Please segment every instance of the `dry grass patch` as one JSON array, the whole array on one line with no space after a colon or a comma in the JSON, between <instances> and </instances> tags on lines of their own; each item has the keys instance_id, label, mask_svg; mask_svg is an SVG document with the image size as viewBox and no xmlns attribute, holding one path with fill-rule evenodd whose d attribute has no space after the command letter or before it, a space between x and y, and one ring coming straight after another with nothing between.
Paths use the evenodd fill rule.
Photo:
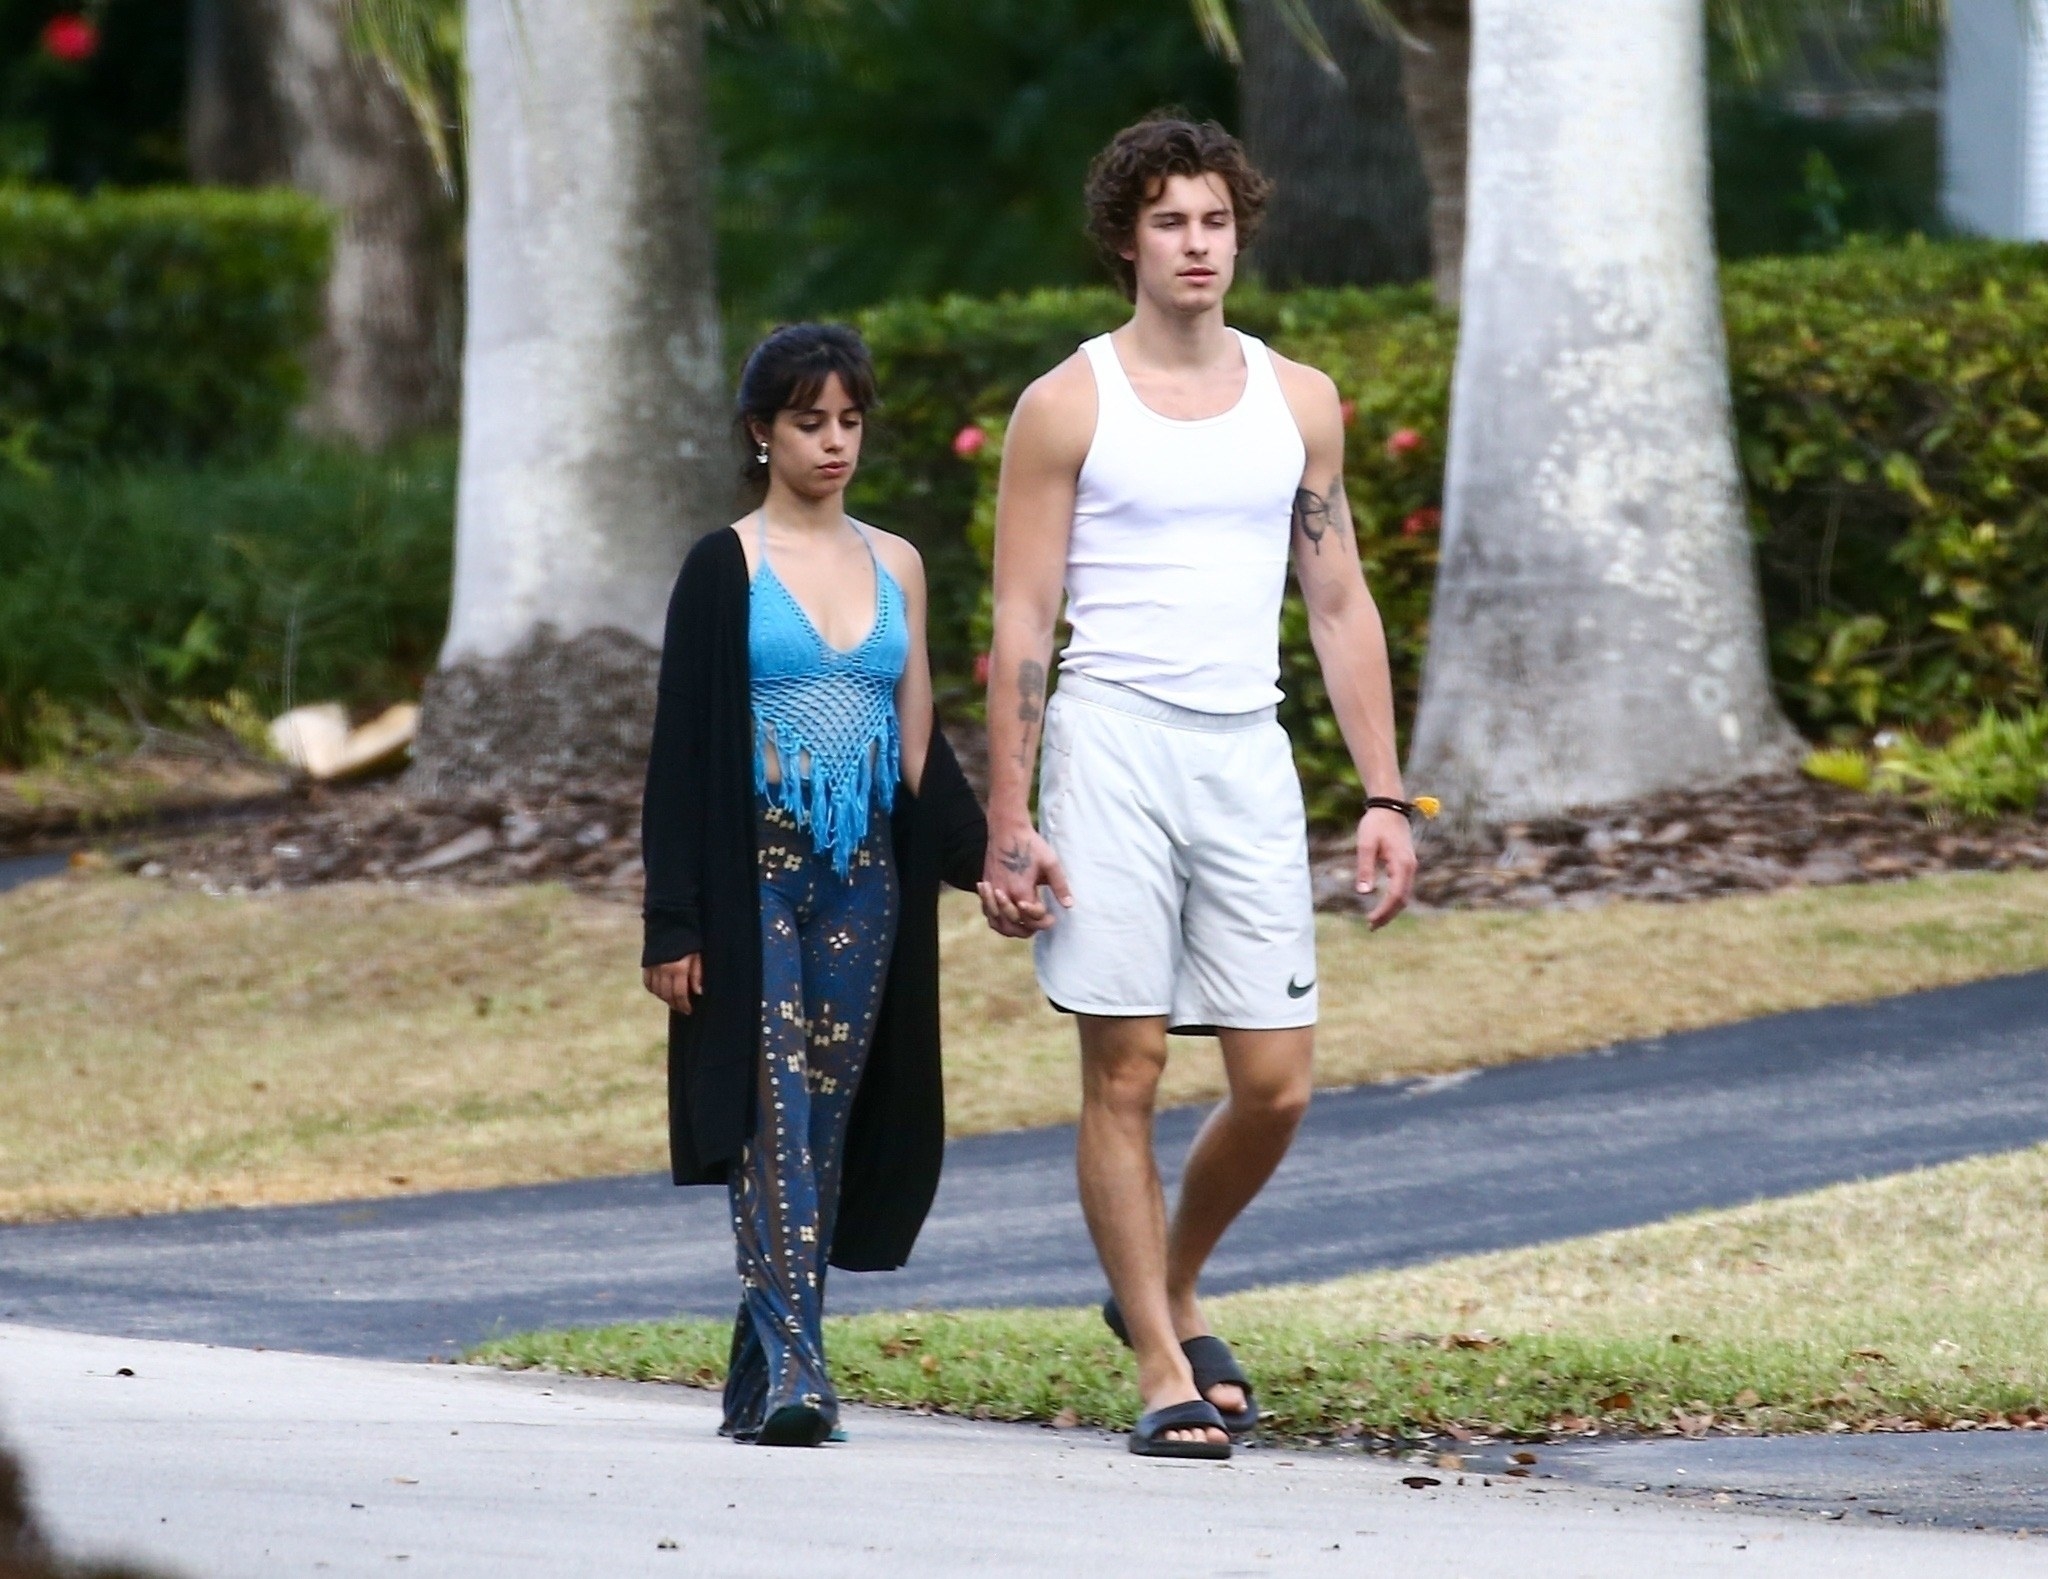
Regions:
<instances>
[{"instance_id":1,"label":"dry grass patch","mask_svg":"<svg viewBox=\"0 0 2048 1579\"><path fill-rule=\"evenodd\" d=\"M1943 1427L1958 1422L2039 1428L2048 1407L2048 1266L2039 1253L2048 1218L2048 1148L2039 1148L1586 1239L1217 1300L1209 1312L1254 1376L1271 1426L1285 1433L1407 1436L1456 1430L1508 1434L1615 1429L1672 1431ZM1067 1418L1125 1428L1132 1413L1132 1366L1092 1311L1029 1310L858 1316L827 1323L835 1375L848 1398L1016 1418ZM481 1347L477 1357L497 1363L708 1385L722 1379L726 1324L694 1321L512 1338Z\"/></svg>"},{"instance_id":2,"label":"dry grass patch","mask_svg":"<svg viewBox=\"0 0 2048 1579\"><path fill-rule=\"evenodd\" d=\"M634 972L636 917L550 888L476 893L352 887L219 899L130 878L32 884L0 902L0 1214L15 1218L340 1197L651 1169L664 1163L663 1021Z\"/></svg>"},{"instance_id":3,"label":"dry grass patch","mask_svg":"<svg viewBox=\"0 0 2048 1579\"><path fill-rule=\"evenodd\" d=\"M637 985L638 919L626 909L550 887L496 890L349 886L216 899L136 879L97 876L30 885L0 898L0 1219L148 1210L214 1203L322 1199L653 1170L664 1165L663 1012ZM1371 935L1349 918L1323 918L1321 1082L1332 1086L1540 1056L1772 1012L2048 966L2048 874L2004 874L1819 890L1684 906L1620 904L1583 912L1431 914ZM966 896L950 896L943 916L949 1105L955 1134L1069 1120L1078 1101L1071 1028L1037 993L1026 948L990 936ZM1177 1043L1168 1100L1197 1101L1222 1089L1213 1042Z\"/></svg>"}]
</instances>

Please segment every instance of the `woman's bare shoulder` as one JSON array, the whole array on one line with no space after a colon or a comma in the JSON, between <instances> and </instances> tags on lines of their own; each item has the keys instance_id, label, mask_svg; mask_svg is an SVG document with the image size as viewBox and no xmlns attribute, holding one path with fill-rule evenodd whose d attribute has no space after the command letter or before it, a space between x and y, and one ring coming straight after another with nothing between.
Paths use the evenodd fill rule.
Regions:
<instances>
[{"instance_id":1,"label":"woman's bare shoulder","mask_svg":"<svg viewBox=\"0 0 2048 1579\"><path fill-rule=\"evenodd\" d=\"M860 526L882 562L899 581L907 586L914 581L921 586L924 574L921 553L908 539L861 521Z\"/></svg>"}]
</instances>

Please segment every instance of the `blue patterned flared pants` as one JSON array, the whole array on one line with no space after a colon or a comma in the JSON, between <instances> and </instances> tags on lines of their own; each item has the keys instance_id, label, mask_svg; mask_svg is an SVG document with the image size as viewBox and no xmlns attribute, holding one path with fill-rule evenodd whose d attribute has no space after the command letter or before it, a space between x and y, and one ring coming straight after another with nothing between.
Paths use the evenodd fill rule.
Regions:
<instances>
[{"instance_id":1,"label":"blue patterned flared pants","mask_svg":"<svg viewBox=\"0 0 2048 1579\"><path fill-rule=\"evenodd\" d=\"M854 854L848 876L840 878L789 813L764 801L759 806L758 836L763 972L762 1035L756 1125L731 1178L730 1194L742 1299L735 1326L724 1405L726 1431L738 1437L752 1437L767 1417L788 1404L806 1404L836 1421L838 1404L827 1373L821 1330L824 1279L838 1201L841 1155L852 1100L867 1056L894 941L899 896L885 811L872 806L868 834Z\"/></svg>"}]
</instances>

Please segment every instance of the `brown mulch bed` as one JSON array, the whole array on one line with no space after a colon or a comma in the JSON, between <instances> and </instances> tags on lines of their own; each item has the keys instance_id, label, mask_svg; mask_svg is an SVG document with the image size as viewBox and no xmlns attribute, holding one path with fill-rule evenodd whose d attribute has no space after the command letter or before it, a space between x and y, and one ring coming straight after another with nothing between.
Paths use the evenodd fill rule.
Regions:
<instances>
[{"instance_id":1,"label":"brown mulch bed","mask_svg":"<svg viewBox=\"0 0 2048 1579\"><path fill-rule=\"evenodd\" d=\"M1417 904L1442 908L1545 907L1620 898L1677 901L1972 870L2048 869L2048 820L2016 814L1993 823L1943 825L1901 799L1872 796L1789 773L1716 789L1662 794L1629 804L1490 830L1467 848L1454 848L1433 830L1424 833ZM1318 901L1326 906L1347 903L1353 864L1348 838L1319 841L1315 867Z\"/></svg>"},{"instance_id":2,"label":"brown mulch bed","mask_svg":"<svg viewBox=\"0 0 2048 1579\"><path fill-rule=\"evenodd\" d=\"M1623 898L1675 901L1968 870L2048 869L2048 819L2013 815L1994 824L1940 825L1910 805L1788 775L1717 790L1666 794L1619 807L1493 829L1460 848L1433 827L1424 833L1417 904L1434 908L1537 908ZM428 880L485 886L548 880L638 905L643 879L639 851L639 782L622 780L534 798L418 799L392 784L303 792L288 803L186 833L134 836L113 856L124 866L220 890L290 888L344 880ZM1352 908L1349 834L1319 836L1313 853L1317 897L1323 908Z\"/></svg>"}]
</instances>

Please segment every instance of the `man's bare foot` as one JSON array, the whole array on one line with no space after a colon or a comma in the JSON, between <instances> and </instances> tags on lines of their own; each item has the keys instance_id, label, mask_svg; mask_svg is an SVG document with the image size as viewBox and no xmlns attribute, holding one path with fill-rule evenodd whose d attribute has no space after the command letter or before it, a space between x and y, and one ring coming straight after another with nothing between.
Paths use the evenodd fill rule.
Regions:
<instances>
[{"instance_id":1,"label":"man's bare foot","mask_svg":"<svg viewBox=\"0 0 2048 1579\"><path fill-rule=\"evenodd\" d=\"M1171 1429L1158 1433L1158 1440L1194 1443L1227 1444L1230 1440L1227 1432L1217 1427L1185 1427ZM1149 1414L1179 1403L1195 1401L1199 1396L1191 1383L1166 1390L1156 1396L1142 1395L1141 1413Z\"/></svg>"},{"instance_id":2,"label":"man's bare foot","mask_svg":"<svg viewBox=\"0 0 2048 1579\"><path fill-rule=\"evenodd\" d=\"M1248 1405L1244 1390L1235 1383L1224 1382L1215 1384L1203 1395L1220 1412L1227 1416L1242 1413Z\"/></svg>"},{"instance_id":3,"label":"man's bare foot","mask_svg":"<svg viewBox=\"0 0 2048 1579\"><path fill-rule=\"evenodd\" d=\"M1149 1414L1176 1404L1196 1401L1200 1396L1184 1357L1177 1349L1170 1349L1151 1364L1141 1361L1139 1380L1142 1413ZM1186 1427L1160 1432L1160 1440L1189 1442L1228 1443L1228 1433L1214 1427Z\"/></svg>"}]
</instances>

